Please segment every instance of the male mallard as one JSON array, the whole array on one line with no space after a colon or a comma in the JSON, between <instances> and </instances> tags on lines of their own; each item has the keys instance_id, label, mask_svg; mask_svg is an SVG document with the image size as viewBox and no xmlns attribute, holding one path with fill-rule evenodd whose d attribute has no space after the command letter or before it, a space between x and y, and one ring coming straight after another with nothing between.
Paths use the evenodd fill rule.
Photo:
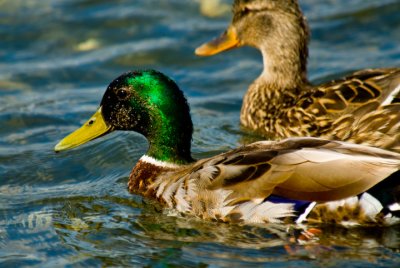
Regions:
<instances>
[{"instance_id":1,"label":"male mallard","mask_svg":"<svg viewBox=\"0 0 400 268\"><path fill-rule=\"evenodd\" d=\"M261 51L264 63L264 71L250 86L244 97L240 118L241 124L247 128L255 131L267 138L275 140L290 137L309 136L360 143L400 151L400 94L400 68L372 69L360 71L342 79L314 87L307 81L307 65L309 32L306 21L296 0L235 0L233 7L233 21L222 36L196 49L196 54L204 56L212 55L228 49L247 45L255 47Z\"/></svg>"},{"instance_id":2,"label":"male mallard","mask_svg":"<svg viewBox=\"0 0 400 268\"><path fill-rule=\"evenodd\" d=\"M325 221L387 224L395 222L399 218L400 180L400 154L372 147L314 138L293 138L278 142L259 141L213 157L196 161L192 159L190 151L193 127L187 102L182 92L174 82L160 72L150 70L129 72L120 76L109 85L104 95L98 110L82 127L66 137L55 146L55 151L61 151L78 146L115 130L133 130L145 136L150 144L146 154L140 158L130 175L128 186L130 191L156 199L167 207L206 219L213 219L228 222L257 223L288 221Z\"/></svg>"}]
</instances>

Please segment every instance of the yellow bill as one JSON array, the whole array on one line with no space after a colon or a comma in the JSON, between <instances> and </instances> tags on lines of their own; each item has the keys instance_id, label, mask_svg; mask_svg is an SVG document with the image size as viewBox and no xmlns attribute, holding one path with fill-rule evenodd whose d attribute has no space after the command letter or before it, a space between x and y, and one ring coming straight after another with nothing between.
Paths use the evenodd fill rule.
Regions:
<instances>
[{"instance_id":1,"label":"yellow bill","mask_svg":"<svg viewBox=\"0 0 400 268\"><path fill-rule=\"evenodd\" d=\"M209 56L220 53L220 52L240 46L240 42L237 36L237 34L234 28L230 27L219 37L209 42L205 43L199 47L195 50L195 54L199 56Z\"/></svg>"},{"instance_id":2,"label":"yellow bill","mask_svg":"<svg viewBox=\"0 0 400 268\"><path fill-rule=\"evenodd\" d=\"M108 126L103 117L101 111L101 106L97 111L83 126L67 136L63 139L55 146L54 150L57 152L66 150L74 148L103 135L111 131L111 126Z\"/></svg>"}]
</instances>

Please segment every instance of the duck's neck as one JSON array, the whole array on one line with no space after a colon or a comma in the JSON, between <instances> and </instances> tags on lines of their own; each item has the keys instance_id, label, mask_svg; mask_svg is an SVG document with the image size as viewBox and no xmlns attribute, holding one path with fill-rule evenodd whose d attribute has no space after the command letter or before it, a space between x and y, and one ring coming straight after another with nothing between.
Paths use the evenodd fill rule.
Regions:
<instances>
[{"instance_id":1,"label":"duck's neck","mask_svg":"<svg viewBox=\"0 0 400 268\"><path fill-rule=\"evenodd\" d=\"M292 51L286 50L270 52L272 48L264 48L261 50L263 58L263 70L261 74L255 82L259 84L268 85L269 88L279 91L288 90L297 90L307 84L308 84L307 75L306 59L301 59L299 55L293 55Z\"/></svg>"},{"instance_id":2,"label":"duck's neck","mask_svg":"<svg viewBox=\"0 0 400 268\"><path fill-rule=\"evenodd\" d=\"M258 49L262 52L264 67L262 74L250 85L244 97L240 118L242 125L253 130L260 131L265 137L272 138L280 137L280 135L274 136L276 133L275 125L279 123L280 118L283 118L290 108L297 104L298 98L311 89L307 77L307 38L298 34L291 38L287 35L285 39L275 37L274 46L267 42L262 42Z\"/></svg>"},{"instance_id":3,"label":"duck's neck","mask_svg":"<svg viewBox=\"0 0 400 268\"><path fill-rule=\"evenodd\" d=\"M309 38L309 31L307 23L305 19L302 15L291 16L275 14L276 18L273 20L270 32L263 34L264 38L261 38L252 44L261 51L263 59L264 68L262 73L258 79L260 83L268 85L276 90L289 90L301 87L305 84L308 84L307 75L308 44Z\"/></svg>"},{"instance_id":4,"label":"duck's neck","mask_svg":"<svg viewBox=\"0 0 400 268\"><path fill-rule=\"evenodd\" d=\"M151 116L148 121L150 123L140 131L147 139L149 143L149 148L146 154L137 162L130 175L128 186L131 192L137 192L150 197L155 197L156 193L149 187L159 176L159 175L172 170L178 169L194 161L190 153L190 149L192 133L192 123L188 112L185 117L185 113L171 117L167 117L161 112Z\"/></svg>"},{"instance_id":5,"label":"duck's neck","mask_svg":"<svg viewBox=\"0 0 400 268\"><path fill-rule=\"evenodd\" d=\"M191 142L192 130L191 121L186 123L191 125L185 125L185 122L178 122L180 119L175 119L167 120L161 116L159 120L155 120L152 122L157 122L152 127L152 131L146 135L149 143L149 148L146 154L156 160L174 164L187 164L193 161L190 150L191 148Z\"/></svg>"},{"instance_id":6,"label":"duck's neck","mask_svg":"<svg viewBox=\"0 0 400 268\"><path fill-rule=\"evenodd\" d=\"M173 164L168 162L160 161L148 155L143 155L139 160L131 172L128 184L129 191L133 193L139 193L145 196L156 198L156 193L151 186L155 181L159 178L160 174L174 170L179 169L182 165Z\"/></svg>"},{"instance_id":7,"label":"duck's neck","mask_svg":"<svg viewBox=\"0 0 400 268\"><path fill-rule=\"evenodd\" d=\"M306 58L301 58L300 53L293 53L294 48L290 49L288 47L280 50L268 47L259 48L262 53L264 66L263 70L259 77L250 85L245 95L242 109L242 113L254 113L259 110L265 110L270 113L275 109L282 109L281 105L286 104L292 99L294 100L302 93L311 87L308 87L309 83L307 79ZM251 108L243 107L250 103ZM249 109L254 109L254 111L250 111Z\"/></svg>"}]
</instances>

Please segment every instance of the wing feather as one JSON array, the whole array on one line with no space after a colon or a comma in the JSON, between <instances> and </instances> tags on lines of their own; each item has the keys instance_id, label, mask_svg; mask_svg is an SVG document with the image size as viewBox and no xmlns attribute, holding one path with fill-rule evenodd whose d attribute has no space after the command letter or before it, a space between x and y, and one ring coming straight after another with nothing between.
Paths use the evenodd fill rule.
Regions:
<instances>
[{"instance_id":1,"label":"wing feather","mask_svg":"<svg viewBox=\"0 0 400 268\"><path fill-rule=\"evenodd\" d=\"M293 200L314 201L333 201L358 195L364 192L399 170L400 166L400 154L377 148L337 141L331 141L315 138L292 138L278 142L257 142L217 156L202 160L178 170L168 172L158 177L151 186L155 191L157 198L163 199L168 206L176 207L179 211L190 212L201 217L254 222L273 222L277 219L292 216L293 204L282 207L264 200L272 194Z\"/></svg>"},{"instance_id":2,"label":"wing feather","mask_svg":"<svg viewBox=\"0 0 400 268\"><path fill-rule=\"evenodd\" d=\"M272 193L288 198L304 200L319 201L337 200L362 193L392 174L399 169L400 159L398 154L375 148L359 145L355 145L336 141L328 142L324 140L311 138L297 138L271 144L267 143L268 150L272 150L274 157L267 153L262 154L263 144L259 142L257 148L252 147L252 151L248 152L244 146L240 151L235 151L240 157L227 156L225 161L220 163L216 166L220 171L208 185L208 189L220 189L233 190L229 196L233 202L240 199L268 197Z\"/></svg>"}]
</instances>

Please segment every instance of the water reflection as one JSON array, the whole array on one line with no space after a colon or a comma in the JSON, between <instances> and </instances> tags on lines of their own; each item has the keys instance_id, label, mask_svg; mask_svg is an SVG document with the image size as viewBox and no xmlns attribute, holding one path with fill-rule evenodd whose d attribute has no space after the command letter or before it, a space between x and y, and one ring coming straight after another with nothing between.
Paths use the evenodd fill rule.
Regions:
<instances>
[{"instance_id":1,"label":"water reflection","mask_svg":"<svg viewBox=\"0 0 400 268\"><path fill-rule=\"evenodd\" d=\"M85 200L80 199L70 202L54 220L54 225L61 238L80 252L86 252L96 258L100 257L103 261L109 258L107 263L117 265L125 265L127 260L118 258L124 256L131 256L130 263L155 263L164 262L170 264L177 264L183 260L190 264L205 262L210 264L226 266L230 264L243 265L270 262L278 263L299 258L323 263L338 264L346 258L346 262L361 261L379 263L388 253L394 262L399 259L395 252L400 247L400 228L396 227L384 228L346 228L338 226L313 226L322 230L319 239L303 245L292 243L287 231L287 226L278 225L260 226L247 226L231 225L214 222L205 222L199 219L175 215L163 210L154 203L147 203L139 198L134 202L130 199L113 197ZM382 247L387 249L382 252Z\"/></svg>"}]
</instances>

